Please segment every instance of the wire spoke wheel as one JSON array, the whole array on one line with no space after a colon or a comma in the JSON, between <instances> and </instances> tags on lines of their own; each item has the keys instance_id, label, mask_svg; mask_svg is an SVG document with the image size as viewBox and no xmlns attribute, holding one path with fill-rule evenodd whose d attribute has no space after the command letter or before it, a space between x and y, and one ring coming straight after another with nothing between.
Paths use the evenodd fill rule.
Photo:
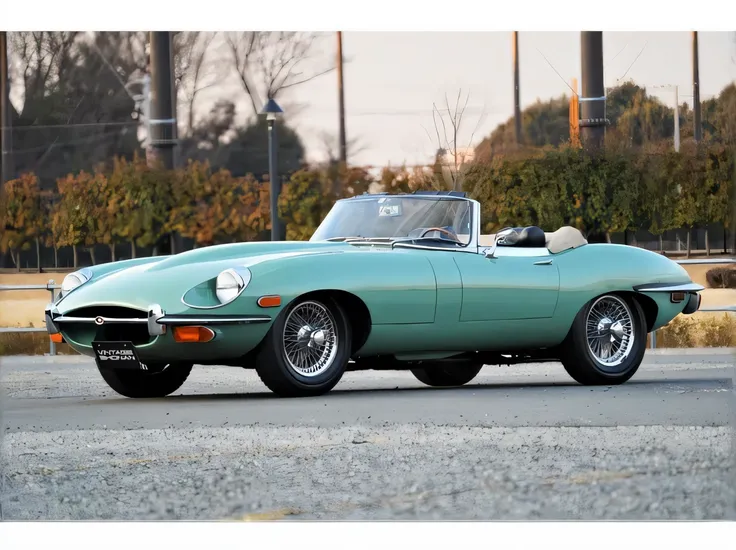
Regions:
<instances>
[{"instance_id":1,"label":"wire spoke wheel","mask_svg":"<svg viewBox=\"0 0 736 550\"><path fill-rule=\"evenodd\" d=\"M630 308L624 300L615 295L608 295L600 298L593 303L588 312L585 323L586 337L588 349L601 369L607 372L618 372L635 346L634 316Z\"/></svg>"},{"instance_id":2,"label":"wire spoke wheel","mask_svg":"<svg viewBox=\"0 0 736 550\"><path fill-rule=\"evenodd\" d=\"M299 304L290 311L285 321L283 332L283 350L288 366L296 373L305 377L316 377L328 370L334 364L338 349L338 336L336 320L330 310L320 303L315 301L306 301Z\"/></svg>"}]
</instances>

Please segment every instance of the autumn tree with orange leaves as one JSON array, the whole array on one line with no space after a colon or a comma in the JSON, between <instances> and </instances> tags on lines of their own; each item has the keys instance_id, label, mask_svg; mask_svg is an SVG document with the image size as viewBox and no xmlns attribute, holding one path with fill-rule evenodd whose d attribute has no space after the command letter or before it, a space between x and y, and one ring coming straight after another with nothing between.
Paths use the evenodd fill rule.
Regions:
<instances>
[{"instance_id":1,"label":"autumn tree with orange leaves","mask_svg":"<svg viewBox=\"0 0 736 550\"><path fill-rule=\"evenodd\" d=\"M10 252L11 258L17 270L21 268L18 251L30 248L31 243L35 242L38 258L40 247L40 242L46 229L45 219L38 179L34 174L25 174L20 177L6 182L3 187L4 193L3 231L0 237L0 252Z\"/></svg>"}]
</instances>

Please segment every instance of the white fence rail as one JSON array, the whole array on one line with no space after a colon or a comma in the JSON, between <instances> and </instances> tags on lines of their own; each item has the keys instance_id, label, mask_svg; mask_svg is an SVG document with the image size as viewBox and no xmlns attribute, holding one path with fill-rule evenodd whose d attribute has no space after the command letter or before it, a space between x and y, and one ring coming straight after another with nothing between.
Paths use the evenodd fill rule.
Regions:
<instances>
[{"instance_id":1,"label":"white fence rail","mask_svg":"<svg viewBox=\"0 0 736 550\"><path fill-rule=\"evenodd\" d=\"M56 284L54 280L50 280L44 285L0 285L0 291L19 291L46 290L50 292L50 301L54 301L56 297L56 291L62 287ZM47 332L45 326L36 328L24 327L0 327L0 334L7 333L18 333ZM56 344L49 339L49 355L56 356Z\"/></svg>"},{"instance_id":2,"label":"white fence rail","mask_svg":"<svg viewBox=\"0 0 736 550\"><path fill-rule=\"evenodd\" d=\"M52 302L56 297L56 291L60 289L60 285L57 285L54 280L50 280L44 285L0 285L0 291L45 290L50 292ZM677 264L686 265L727 264L736 264L736 259L688 259L686 260L677 260ZM15 333L46 332L45 326L37 328L0 327L0 334L5 333ZM736 312L736 305L732 306L712 307L699 308L699 311L708 312ZM657 331L651 333L650 346L654 350L657 346ZM50 340L49 355L56 356L56 344Z\"/></svg>"}]
</instances>

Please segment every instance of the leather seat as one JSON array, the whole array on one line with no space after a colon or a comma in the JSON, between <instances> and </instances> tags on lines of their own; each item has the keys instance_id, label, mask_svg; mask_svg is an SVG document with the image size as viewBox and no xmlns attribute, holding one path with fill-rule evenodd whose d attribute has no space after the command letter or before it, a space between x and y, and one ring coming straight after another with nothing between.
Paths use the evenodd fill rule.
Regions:
<instances>
[{"instance_id":1,"label":"leather seat","mask_svg":"<svg viewBox=\"0 0 736 550\"><path fill-rule=\"evenodd\" d=\"M502 246L508 246L528 248L544 248L546 245L546 234L542 229L536 226L506 228L498 233L506 233L503 238L498 244Z\"/></svg>"}]
</instances>

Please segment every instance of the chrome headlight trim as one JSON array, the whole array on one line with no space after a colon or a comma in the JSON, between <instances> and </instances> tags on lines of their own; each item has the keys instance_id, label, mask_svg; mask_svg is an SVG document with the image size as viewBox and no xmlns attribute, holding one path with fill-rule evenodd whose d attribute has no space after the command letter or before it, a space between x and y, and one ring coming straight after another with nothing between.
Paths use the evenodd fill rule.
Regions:
<instances>
[{"instance_id":1,"label":"chrome headlight trim","mask_svg":"<svg viewBox=\"0 0 736 550\"><path fill-rule=\"evenodd\" d=\"M225 270L218 275L216 281L216 295L222 306L230 303L239 297L251 281L251 273L249 269L245 268L231 268Z\"/></svg>"},{"instance_id":2,"label":"chrome headlight trim","mask_svg":"<svg viewBox=\"0 0 736 550\"><path fill-rule=\"evenodd\" d=\"M91 270L87 268L83 268L65 276L61 285L60 296L62 297L67 295L87 282L92 278L93 274Z\"/></svg>"},{"instance_id":3,"label":"chrome headlight trim","mask_svg":"<svg viewBox=\"0 0 736 550\"><path fill-rule=\"evenodd\" d=\"M213 305L194 305L186 301L186 296L192 289L187 290L181 297L181 302L189 308L201 310L208 310L220 308L236 300L243 292L251 281L252 275L247 267L238 267L225 269L224 271L220 272L215 280L216 293L217 299L220 303ZM223 300L218 289L218 282L229 276L234 284L235 293Z\"/></svg>"}]
</instances>

